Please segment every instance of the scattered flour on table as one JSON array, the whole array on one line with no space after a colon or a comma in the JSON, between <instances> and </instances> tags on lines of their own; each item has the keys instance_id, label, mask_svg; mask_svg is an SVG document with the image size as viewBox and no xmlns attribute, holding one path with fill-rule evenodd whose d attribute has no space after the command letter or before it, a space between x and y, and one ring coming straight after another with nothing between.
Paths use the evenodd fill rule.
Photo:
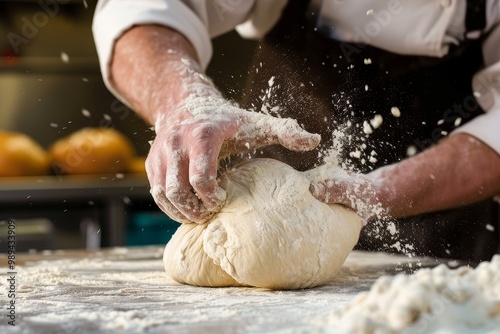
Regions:
<instances>
[{"instance_id":1,"label":"scattered flour on table","mask_svg":"<svg viewBox=\"0 0 500 334\"><path fill-rule=\"evenodd\" d=\"M457 269L450 269L443 264L433 269L422 269L413 275L399 274L393 277L383 276L378 279L369 291L359 294L349 306L331 316L329 324L345 333L491 333L500 333L500 255L496 255L490 262L483 262L474 270L468 267L461 267Z\"/></svg>"},{"instance_id":2,"label":"scattered flour on table","mask_svg":"<svg viewBox=\"0 0 500 334\"><path fill-rule=\"evenodd\" d=\"M287 291L273 291L256 288L203 288L178 284L167 277L162 266L161 256L164 248L156 247L126 249L120 248L84 254L85 258L62 256L56 252L46 255L31 256L30 262L17 267L16 315L18 322L15 327L0 322L0 333L5 334L15 333L30 334L76 333L83 334L105 333L109 334L156 333L325 333L326 323L316 321L317 317L326 318L333 312L346 305L360 292L367 291L376 278L384 274L388 274L417 260L372 253L352 252L334 282L314 289ZM0 301L7 300L7 281L2 278L0 282ZM6 270L0 269L0 273L6 276Z\"/></svg>"}]
</instances>

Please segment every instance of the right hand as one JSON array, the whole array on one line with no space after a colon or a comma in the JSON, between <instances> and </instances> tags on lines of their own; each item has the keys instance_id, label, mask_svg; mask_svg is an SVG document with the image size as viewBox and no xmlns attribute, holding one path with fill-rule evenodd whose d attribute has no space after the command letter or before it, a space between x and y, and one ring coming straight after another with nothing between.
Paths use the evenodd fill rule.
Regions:
<instances>
[{"instance_id":1,"label":"right hand","mask_svg":"<svg viewBox=\"0 0 500 334\"><path fill-rule=\"evenodd\" d=\"M241 109L218 97L203 97L182 106L165 118L157 120L155 129L157 135L153 143L146 162L146 167L153 197L158 206L169 216L178 222L189 223L204 223L221 208L225 201L226 194L217 181L218 158L272 144L280 144L289 149L297 151L307 151L315 148L320 143L320 135L309 133L302 129L295 120L277 118Z\"/></svg>"},{"instance_id":2,"label":"right hand","mask_svg":"<svg viewBox=\"0 0 500 334\"><path fill-rule=\"evenodd\" d=\"M146 168L154 200L165 213L177 221L203 223L221 208L225 201L226 193L219 185L216 178L219 157L256 148L265 145L278 143L293 150L311 150L319 144L320 136L307 133L293 120L276 118L243 110L224 100L211 81L203 73L195 48L181 33L167 27L147 24L137 26L124 33L115 44L110 77L111 83L132 108L148 122L155 124L156 136L146 162Z\"/></svg>"}]
</instances>

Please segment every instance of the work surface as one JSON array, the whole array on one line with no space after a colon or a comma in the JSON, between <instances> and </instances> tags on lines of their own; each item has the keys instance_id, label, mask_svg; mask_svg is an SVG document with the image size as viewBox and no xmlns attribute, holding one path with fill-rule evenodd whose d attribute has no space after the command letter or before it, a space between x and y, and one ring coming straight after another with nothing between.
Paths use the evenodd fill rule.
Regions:
<instances>
[{"instance_id":1,"label":"work surface","mask_svg":"<svg viewBox=\"0 0 500 334\"><path fill-rule=\"evenodd\" d=\"M162 259L163 247L116 248L95 252L56 252L16 256L16 327L8 325L4 306L0 326L0 333L263 333L338 333L328 321L329 317L348 303L360 292L369 290L375 279L383 275L393 275L400 272L410 272L420 267L437 265L433 259L410 258L377 253L352 252L337 279L326 286L298 291L274 291L256 288L203 288L177 284L164 274ZM1 305L8 305L7 266L2 262L0 292Z\"/></svg>"}]
</instances>

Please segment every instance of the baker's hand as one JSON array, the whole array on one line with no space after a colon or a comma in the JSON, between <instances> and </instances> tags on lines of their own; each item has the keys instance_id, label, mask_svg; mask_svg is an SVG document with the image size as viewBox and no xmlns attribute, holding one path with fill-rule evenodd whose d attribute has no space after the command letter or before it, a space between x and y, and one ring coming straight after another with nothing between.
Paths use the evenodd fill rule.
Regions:
<instances>
[{"instance_id":1,"label":"baker's hand","mask_svg":"<svg viewBox=\"0 0 500 334\"><path fill-rule=\"evenodd\" d=\"M379 198L379 193L380 185L375 181L366 175L338 170L336 166L334 172L330 171L325 171L329 167L322 166L317 169L324 171L311 170L308 174L311 181L310 190L314 197L323 202L330 204L340 204L355 210L365 223L374 218L380 218L385 214L382 203Z\"/></svg>"},{"instance_id":2,"label":"baker's hand","mask_svg":"<svg viewBox=\"0 0 500 334\"><path fill-rule=\"evenodd\" d=\"M170 217L180 222L188 222L203 223L219 210L224 203L226 194L217 181L217 171L219 158L235 153L241 152L272 144L280 144L289 149L299 151L311 150L319 144L321 136L305 132L295 120L277 118L241 109L218 97L212 98L203 97L187 103L170 114L168 118L160 119L156 122L155 130L157 135L153 143L146 162L146 167L153 197L158 206Z\"/></svg>"},{"instance_id":3,"label":"baker's hand","mask_svg":"<svg viewBox=\"0 0 500 334\"><path fill-rule=\"evenodd\" d=\"M302 130L294 120L276 118L243 110L226 101L212 82L203 72L201 62L193 45L180 32L163 26L146 24L137 26L125 32L115 44L110 77L111 83L127 102L147 121L155 125L156 136L146 162L146 168L154 200L165 213L177 221L203 223L221 208L226 198L225 191L219 187L216 177L219 157L252 149L269 144L280 144L292 150L311 150L319 144L320 137Z\"/></svg>"}]
</instances>

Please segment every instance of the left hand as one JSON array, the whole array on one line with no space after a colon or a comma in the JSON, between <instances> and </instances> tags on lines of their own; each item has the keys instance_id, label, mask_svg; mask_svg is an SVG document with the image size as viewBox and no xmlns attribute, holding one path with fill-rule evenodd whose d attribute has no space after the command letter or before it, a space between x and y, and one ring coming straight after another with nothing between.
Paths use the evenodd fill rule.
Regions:
<instances>
[{"instance_id":1,"label":"left hand","mask_svg":"<svg viewBox=\"0 0 500 334\"><path fill-rule=\"evenodd\" d=\"M372 219L381 217L384 213L383 206L379 197L382 188L380 183L375 181L366 175L338 170L338 166L333 168L334 172L330 171L325 173L325 169L332 168L327 166L322 166L314 170L309 171L308 174L311 181L310 190L314 197L323 202L329 204L340 204L350 208L357 212L360 217L366 222Z\"/></svg>"},{"instance_id":2,"label":"left hand","mask_svg":"<svg viewBox=\"0 0 500 334\"><path fill-rule=\"evenodd\" d=\"M339 203L354 208L363 219L368 220L376 216L381 217L405 217L454 208L478 202L492 197L500 193L500 155L496 150L472 136L464 133L458 133L450 136L436 145L410 158L377 169L365 175L348 173L331 164L308 171L311 182L311 193L320 200L330 204Z\"/></svg>"}]
</instances>

